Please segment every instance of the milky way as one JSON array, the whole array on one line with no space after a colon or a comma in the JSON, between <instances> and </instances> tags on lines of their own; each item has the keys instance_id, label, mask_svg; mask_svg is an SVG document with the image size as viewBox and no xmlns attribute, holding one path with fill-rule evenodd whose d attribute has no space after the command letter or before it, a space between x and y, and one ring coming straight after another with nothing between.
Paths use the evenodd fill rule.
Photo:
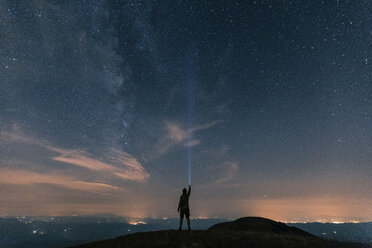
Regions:
<instances>
[{"instance_id":1,"label":"milky way","mask_svg":"<svg viewBox=\"0 0 372 248\"><path fill-rule=\"evenodd\" d=\"M366 1L202 1L35 1L1 1L0 6L0 215L61 215L111 213L127 216L158 217L174 217L180 191L188 184L188 167L192 164L193 195L190 201L192 215L196 217L234 217L256 215L282 220L371 220L372 134L371 13L372 5Z\"/></svg>"}]
</instances>

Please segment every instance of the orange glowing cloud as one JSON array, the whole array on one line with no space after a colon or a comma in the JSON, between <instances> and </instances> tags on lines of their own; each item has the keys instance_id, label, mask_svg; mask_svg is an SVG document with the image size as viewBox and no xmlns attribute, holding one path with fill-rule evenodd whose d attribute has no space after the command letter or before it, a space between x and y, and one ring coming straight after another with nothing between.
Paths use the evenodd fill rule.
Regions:
<instances>
[{"instance_id":1,"label":"orange glowing cloud","mask_svg":"<svg viewBox=\"0 0 372 248\"><path fill-rule=\"evenodd\" d=\"M147 180L150 175L136 158L123 151L113 148L108 151L104 152L104 159L96 158L91 154L83 150L77 149L64 149L56 146L46 141L30 135L26 135L17 125L13 125L11 129L7 131L2 131L2 135L0 137L0 141L6 143L19 143L41 147L53 153L59 154L56 156L51 155L51 159L53 160L80 167L96 172L102 172L111 174L125 180L129 180L143 182Z\"/></svg>"},{"instance_id":2,"label":"orange glowing cloud","mask_svg":"<svg viewBox=\"0 0 372 248\"><path fill-rule=\"evenodd\" d=\"M90 158L88 154L86 152L82 151L75 150L71 150L53 149L55 151L61 153L61 155L56 157L51 158L54 160L82 167L95 171L104 170L110 170L114 167L110 165L95 159Z\"/></svg>"},{"instance_id":3,"label":"orange glowing cloud","mask_svg":"<svg viewBox=\"0 0 372 248\"><path fill-rule=\"evenodd\" d=\"M24 170L20 170L0 169L0 184L15 184L19 185L42 184L51 184L59 186L76 190L89 191L98 193L103 192L120 189L118 187L104 183L96 182L89 182L78 180L74 177L62 175L41 173L28 171Z\"/></svg>"},{"instance_id":4,"label":"orange glowing cloud","mask_svg":"<svg viewBox=\"0 0 372 248\"><path fill-rule=\"evenodd\" d=\"M99 171L111 173L121 178L122 179L136 181L144 181L149 178L149 175L138 160L127 153L114 149L111 152L115 154L107 158L107 159L112 161L115 165L108 163L103 162L97 159L92 158L92 155L84 151L76 150L68 150L57 148L48 148L54 151L60 153L60 155L52 158L53 160L77 166L85 168L94 171Z\"/></svg>"}]
</instances>

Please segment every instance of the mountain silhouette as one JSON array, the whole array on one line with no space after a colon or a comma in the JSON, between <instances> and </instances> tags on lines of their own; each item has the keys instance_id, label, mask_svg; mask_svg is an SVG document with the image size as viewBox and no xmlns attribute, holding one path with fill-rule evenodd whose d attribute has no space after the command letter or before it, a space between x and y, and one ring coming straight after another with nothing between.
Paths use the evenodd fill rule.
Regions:
<instances>
[{"instance_id":1,"label":"mountain silhouette","mask_svg":"<svg viewBox=\"0 0 372 248\"><path fill-rule=\"evenodd\" d=\"M367 247L372 248L372 245L357 243L341 242L322 239L297 228L288 226L286 224L268 219L257 217L244 217L231 222L220 223L213 226L206 230L184 231L177 231L173 230L136 233L116 238L77 246L74 248L158 248L162 247L177 248L191 247L194 248L241 248L245 247L256 248L269 248L273 247L288 248L296 247L309 248L358 248Z\"/></svg>"},{"instance_id":2,"label":"mountain silhouette","mask_svg":"<svg viewBox=\"0 0 372 248\"><path fill-rule=\"evenodd\" d=\"M300 229L295 227L290 227L283 223L260 217L244 217L231 222L227 222L216 224L209 228L208 230L242 231L259 232L281 234L294 235L310 237L315 237L315 236Z\"/></svg>"}]
</instances>

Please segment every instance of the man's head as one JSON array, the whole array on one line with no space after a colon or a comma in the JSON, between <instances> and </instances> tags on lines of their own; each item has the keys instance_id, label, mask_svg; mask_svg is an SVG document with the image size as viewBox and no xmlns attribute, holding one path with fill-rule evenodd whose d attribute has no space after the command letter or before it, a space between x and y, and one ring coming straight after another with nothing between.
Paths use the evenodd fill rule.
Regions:
<instances>
[{"instance_id":1,"label":"man's head","mask_svg":"<svg viewBox=\"0 0 372 248\"><path fill-rule=\"evenodd\" d=\"M187 189L185 187L183 190L183 194L186 194L187 193Z\"/></svg>"}]
</instances>

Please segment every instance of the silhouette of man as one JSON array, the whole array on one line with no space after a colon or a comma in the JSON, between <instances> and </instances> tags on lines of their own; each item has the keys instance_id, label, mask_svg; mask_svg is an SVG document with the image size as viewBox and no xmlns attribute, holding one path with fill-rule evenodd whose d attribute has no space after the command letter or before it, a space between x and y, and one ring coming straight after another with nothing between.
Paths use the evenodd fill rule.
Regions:
<instances>
[{"instance_id":1,"label":"silhouette of man","mask_svg":"<svg viewBox=\"0 0 372 248\"><path fill-rule=\"evenodd\" d=\"M185 187L183 190L183 194L180 197L180 198L177 211L180 212L180 225L179 230L182 230L183 219L184 217L185 216L187 220L188 230L191 230L190 225L190 216L189 203L189 199L191 192L191 187L189 184L189 186L188 193Z\"/></svg>"}]
</instances>

